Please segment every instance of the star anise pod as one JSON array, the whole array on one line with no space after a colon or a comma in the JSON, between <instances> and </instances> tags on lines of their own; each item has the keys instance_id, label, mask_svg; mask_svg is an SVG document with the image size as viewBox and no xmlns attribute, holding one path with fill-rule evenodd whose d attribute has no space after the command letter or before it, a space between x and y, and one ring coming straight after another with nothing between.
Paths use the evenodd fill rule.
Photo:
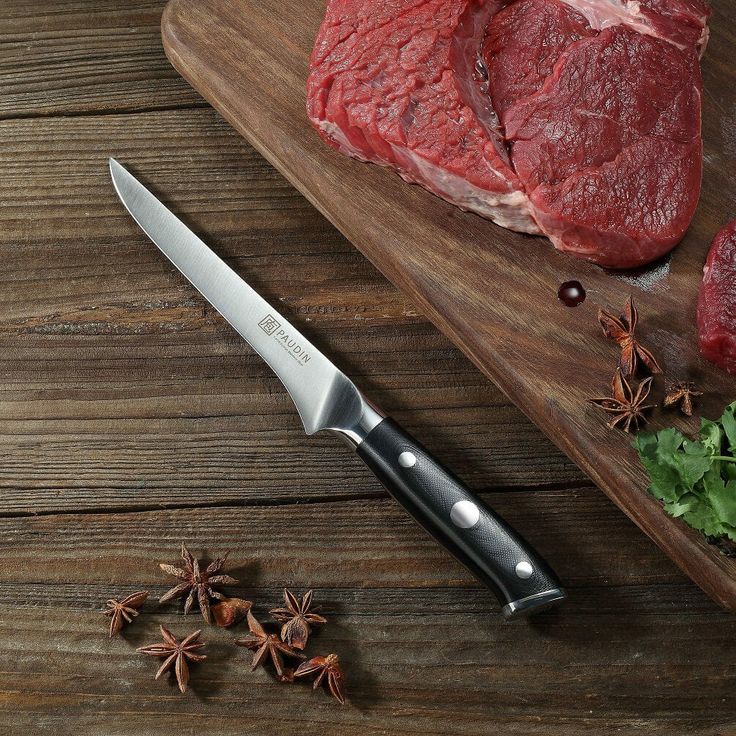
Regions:
<instances>
[{"instance_id":1,"label":"star anise pod","mask_svg":"<svg viewBox=\"0 0 736 736\"><path fill-rule=\"evenodd\" d=\"M626 302L624 314L619 318L607 311L600 309L598 315L598 319L605 335L617 342L621 349L619 364L621 370L626 377L630 377L636 374L639 360L644 363L652 374L661 374L662 370L653 354L639 343L635 336L638 319L638 312L630 296Z\"/></svg>"},{"instance_id":2,"label":"star anise pod","mask_svg":"<svg viewBox=\"0 0 736 736\"><path fill-rule=\"evenodd\" d=\"M204 647L206 643L198 641L202 630L197 630L180 641L168 630L164 626L160 626L163 642L138 648L137 651L143 654L159 657L165 659L156 674L155 679L159 678L163 673L173 668L179 688L182 693L186 691L189 678L189 668L186 661L201 662L207 659L206 655L196 653Z\"/></svg>"},{"instance_id":3,"label":"star anise pod","mask_svg":"<svg viewBox=\"0 0 736 736\"><path fill-rule=\"evenodd\" d=\"M211 612L215 623L219 626L225 628L233 625L243 620L253 604L249 601L238 598L226 598L211 606Z\"/></svg>"},{"instance_id":4,"label":"star anise pod","mask_svg":"<svg viewBox=\"0 0 736 736\"><path fill-rule=\"evenodd\" d=\"M340 666L337 654L330 654L325 657L319 656L313 658L301 664L294 673L294 677L300 677L312 674L317 674L313 684L313 689L315 689L326 680L329 689L331 693L341 704L345 704L344 685L344 674Z\"/></svg>"},{"instance_id":5,"label":"star anise pod","mask_svg":"<svg viewBox=\"0 0 736 736\"><path fill-rule=\"evenodd\" d=\"M254 670L269 658L273 664L279 679L283 681L289 676L283 665L283 655L304 660L304 656L285 643L275 634L268 634L250 611L247 612L247 619L250 632L249 636L235 640L236 645L245 647L254 652L251 669Z\"/></svg>"},{"instance_id":6,"label":"star anise pod","mask_svg":"<svg viewBox=\"0 0 736 736\"><path fill-rule=\"evenodd\" d=\"M131 623L133 619L139 615L139 609L142 607L149 595L149 591L141 591L132 594L121 600L114 598L109 599L106 603L106 610L103 611L104 615L111 617L109 632L109 637L111 638L120 632L126 623Z\"/></svg>"},{"instance_id":7,"label":"star anise pod","mask_svg":"<svg viewBox=\"0 0 736 736\"><path fill-rule=\"evenodd\" d=\"M590 402L607 412L614 415L607 425L612 429L620 424L625 432L630 432L631 428L638 429L640 424L646 422L645 412L656 405L643 405L650 392L653 378L649 377L640 382L635 392L622 373L618 368L612 382L612 397L595 398L589 399Z\"/></svg>"},{"instance_id":8,"label":"star anise pod","mask_svg":"<svg viewBox=\"0 0 736 736\"><path fill-rule=\"evenodd\" d=\"M285 607L273 609L269 612L276 620L283 624L281 631L281 638L287 644L299 650L304 650L311 630L311 626L326 624L326 619L316 613L316 609L312 609L312 603L313 591L308 591L300 601L288 589L284 589Z\"/></svg>"},{"instance_id":9,"label":"star anise pod","mask_svg":"<svg viewBox=\"0 0 736 736\"><path fill-rule=\"evenodd\" d=\"M703 395L703 393L697 389L693 382L679 382L668 387L664 400L664 407L670 407L678 405L680 409L686 416L692 416L693 410L693 404L692 399Z\"/></svg>"},{"instance_id":10,"label":"star anise pod","mask_svg":"<svg viewBox=\"0 0 736 736\"><path fill-rule=\"evenodd\" d=\"M293 683L295 678L295 672L294 668L284 668L282 675L276 675L276 680L279 682L289 684Z\"/></svg>"},{"instance_id":11,"label":"star anise pod","mask_svg":"<svg viewBox=\"0 0 736 736\"><path fill-rule=\"evenodd\" d=\"M227 553L223 556L214 560L206 569L202 571L198 560L193 557L184 544L182 544L181 556L184 562L184 569L163 563L159 565L163 571L183 581L162 595L159 600L162 603L188 594L184 608L184 613L188 614L196 600L205 621L211 624L210 598L224 600L226 596L213 588L212 585L226 585L237 584L238 580L223 574L218 574L227 558Z\"/></svg>"}]
</instances>

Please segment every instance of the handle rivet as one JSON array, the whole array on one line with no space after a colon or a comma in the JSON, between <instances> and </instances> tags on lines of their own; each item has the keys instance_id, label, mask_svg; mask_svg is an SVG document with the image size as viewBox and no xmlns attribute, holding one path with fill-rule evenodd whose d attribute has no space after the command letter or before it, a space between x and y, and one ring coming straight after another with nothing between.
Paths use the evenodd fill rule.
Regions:
<instances>
[{"instance_id":1,"label":"handle rivet","mask_svg":"<svg viewBox=\"0 0 736 736\"><path fill-rule=\"evenodd\" d=\"M406 468L411 468L416 464L417 460L416 456L410 452L402 452L398 458L398 462L401 467Z\"/></svg>"},{"instance_id":2,"label":"handle rivet","mask_svg":"<svg viewBox=\"0 0 736 736\"><path fill-rule=\"evenodd\" d=\"M476 504L466 500L462 500L455 503L451 509L450 514L451 521L458 527L466 529L471 528L478 523L480 516L480 511Z\"/></svg>"},{"instance_id":3,"label":"handle rivet","mask_svg":"<svg viewBox=\"0 0 736 736\"><path fill-rule=\"evenodd\" d=\"M527 579L531 577L533 573L533 568L531 564L527 561L522 561L517 564L515 568L515 572L518 578L523 579Z\"/></svg>"}]
</instances>

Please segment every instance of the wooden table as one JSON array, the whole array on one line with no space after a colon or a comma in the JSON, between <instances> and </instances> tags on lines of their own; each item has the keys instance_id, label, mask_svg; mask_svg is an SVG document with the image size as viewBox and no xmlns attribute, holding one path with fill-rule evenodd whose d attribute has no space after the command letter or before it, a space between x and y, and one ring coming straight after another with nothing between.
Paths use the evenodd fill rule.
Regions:
<instances>
[{"instance_id":1,"label":"wooden table","mask_svg":"<svg viewBox=\"0 0 736 736\"><path fill-rule=\"evenodd\" d=\"M8 0L0 5L0 429L0 734L218 734L422 735L736 734L736 618L719 610L664 556L301 197L214 113L170 68L161 50L158 27L163 3L156 0ZM571 592L568 606L527 623L503 624L494 600L402 513L352 455L328 436L305 438L289 399L270 372L153 248L121 208L108 181L107 156L135 165L214 248L343 365L382 404L521 530L555 566ZM313 653L339 652L348 673L350 705L343 708L305 686L277 685L265 670L249 673L247 652L230 644L236 633L206 627L210 660L193 669L190 692L182 697L169 680L152 681L156 662L136 654L134 647L157 640L157 623L185 635L202 622L176 604L157 606L154 599L170 586L156 563L175 561L181 540L203 558L231 549L229 571L242 581L232 591L254 601L259 616L278 603L282 587L312 588L331 623L312 641ZM153 599L124 637L108 641L100 609L107 597L149 589Z\"/></svg>"}]
</instances>

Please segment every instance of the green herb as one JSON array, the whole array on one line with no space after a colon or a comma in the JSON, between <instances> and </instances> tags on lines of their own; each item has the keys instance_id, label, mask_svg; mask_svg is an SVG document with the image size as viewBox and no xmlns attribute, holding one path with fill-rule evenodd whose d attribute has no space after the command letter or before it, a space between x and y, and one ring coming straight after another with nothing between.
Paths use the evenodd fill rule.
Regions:
<instances>
[{"instance_id":1,"label":"green herb","mask_svg":"<svg viewBox=\"0 0 736 736\"><path fill-rule=\"evenodd\" d=\"M654 433L640 433L633 443L650 478L650 492L663 503L666 511L674 517L680 517L691 526L709 536L718 537L726 536L736 542L736 401L726 408L719 421L702 420L698 439L691 440L673 427Z\"/></svg>"}]
</instances>

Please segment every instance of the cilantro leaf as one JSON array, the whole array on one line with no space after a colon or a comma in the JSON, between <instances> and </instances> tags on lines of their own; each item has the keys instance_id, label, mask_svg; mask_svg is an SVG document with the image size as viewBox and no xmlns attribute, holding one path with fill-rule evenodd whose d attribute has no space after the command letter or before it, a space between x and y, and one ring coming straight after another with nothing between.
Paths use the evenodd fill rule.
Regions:
<instances>
[{"instance_id":1,"label":"cilantro leaf","mask_svg":"<svg viewBox=\"0 0 736 736\"><path fill-rule=\"evenodd\" d=\"M710 499L711 504L719 519L728 524L736 527L736 482L733 481L725 482L718 469L715 465L704 477L706 491Z\"/></svg>"},{"instance_id":2,"label":"cilantro leaf","mask_svg":"<svg viewBox=\"0 0 736 736\"><path fill-rule=\"evenodd\" d=\"M693 509L698 501L696 500L690 499L688 500L670 502L666 502L664 505L665 510L672 516L676 518L682 516Z\"/></svg>"},{"instance_id":3,"label":"cilantro leaf","mask_svg":"<svg viewBox=\"0 0 736 736\"><path fill-rule=\"evenodd\" d=\"M712 455L704 444L700 442L685 440L682 446L682 451L670 456L665 456L664 460L673 464L678 470L683 484L688 491L693 490L695 486L712 466Z\"/></svg>"},{"instance_id":4,"label":"cilantro leaf","mask_svg":"<svg viewBox=\"0 0 736 736\"><path fill-rule=\"evenodd\" d=\"M736 454L736 402L735 402L726 408L720 422L728 439L729 444L728 448L731 454Z\"/></svg>"},{"instance_id":5,"label":"cilantro leaf","mask_svg":"<svg viewBox=\"0 0 736 736\"><path fill-rule=\"evenodd\" d=\"M650 493L663 502L664 510L672 516L681 518L691 526L709 536L727 536L736 542L736 401L726 408L718 422L703 419L698 439L689 439L673 427L654 433L641 433L635 438L634 445L650 479Z\"/></svg>"},{"instance_id":6,"label":"cilantro leaf","mask_svg":"<svg viewBox=\"0 0 736 736\"><path fill-rule=\"evenodd\" d=\"M710 449L713 454L720 454L721 449L723 442L723 431L720 424L703 418L701 421L700 438L704 445Z\"/></svg>"},{"instance_id":7,"label":"cilantro leaf","mask_svg":"<svg viewBox=\"0 0 736 736\"><path fill-rule=\"evenodd\" d=\"M651 481L650 492L661 501L676 502L685 491L681 485L680 475L675 467L663 459L675 454L677 450L685 439L683 435L674 429L669 429L656 433L640 433L635 440L635 446L639 453L640 458L648 473Z\"/></svg>"}]
</instances>

